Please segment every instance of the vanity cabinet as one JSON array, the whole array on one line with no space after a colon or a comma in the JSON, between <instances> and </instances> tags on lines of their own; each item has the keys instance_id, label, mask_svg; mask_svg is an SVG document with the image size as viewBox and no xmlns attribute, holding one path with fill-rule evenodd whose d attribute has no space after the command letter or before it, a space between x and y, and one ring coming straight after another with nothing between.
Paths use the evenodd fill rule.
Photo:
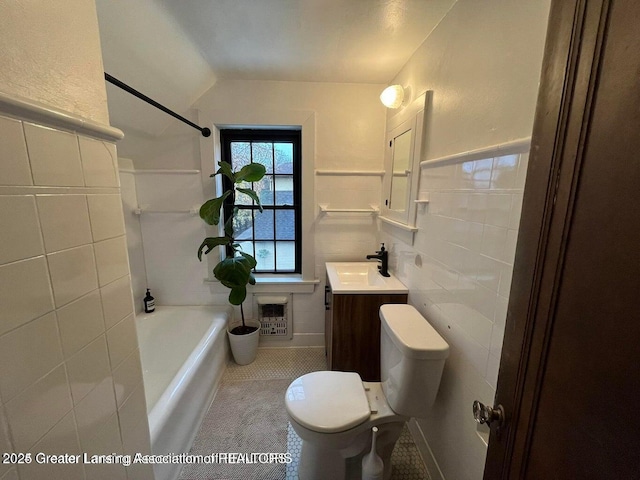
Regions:
<instances>
[{"instance_id":1,"label":"vanity cabinet","mask_svg":"<svg viewBox=\"0 0 640 480\"><path fill-rule=\"evenodd\" d=\"M360 294L334 294L328 282L325 291L325 345L329 370L357 372L364 381L376 382L380 381L380 344L381 322L379 318L379 309L381 305L393 303L407 303L407 294L388 294L382 293Z\"/></svg>"}]
</instances>

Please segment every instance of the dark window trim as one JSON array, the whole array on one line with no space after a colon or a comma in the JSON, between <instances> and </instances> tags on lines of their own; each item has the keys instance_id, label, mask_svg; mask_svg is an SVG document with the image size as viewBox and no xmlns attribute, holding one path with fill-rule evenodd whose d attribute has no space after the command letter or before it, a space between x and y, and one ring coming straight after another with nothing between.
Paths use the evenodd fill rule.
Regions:
<instances>
[{"instance_id":1,"label":"dark window trim","mask_svg":"<svg viewBox=\"0 0 640 480\"><path fill-rule=\"evenodd\" d=\"M302 274L302 162L301 156L302 146L301 129L279 129L275 128L261 129L226 128L220 130L220 139L222 151L222 161L228 162L231 157L231 142L238 142L289 142L293 143L293 206L276 205L262 206L266 210L274 210L274 223L276 210L293 210L295 225L295 248L294 269L285 271L259 271L258 274ZM224 203L224 217L225 223L230 216L234 206L234 200L231 195ZM230 180L222 176L223 188L225 192L232 188ZM240 208L250 210L259 210L256 205L239 205ZM274 248L274 267L278 258L276 251ZM256 237L252 236L251 240L255 245ZM275 247L275 238L263 240L267 241L274 241ZM277 174L273 171L274 178L281 174ZM231 254L227 250L227 255Z\"/></svg>"}]
</instances>

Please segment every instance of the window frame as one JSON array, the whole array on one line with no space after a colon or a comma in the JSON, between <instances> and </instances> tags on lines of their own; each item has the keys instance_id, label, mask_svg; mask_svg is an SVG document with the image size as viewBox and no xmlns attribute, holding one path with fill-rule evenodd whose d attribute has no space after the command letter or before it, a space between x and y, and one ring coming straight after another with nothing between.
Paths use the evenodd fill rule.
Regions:
<instances>
[{"instance_id":1,"label":"window frame","mask_svg":"<svg viewBox=\"0 0 640 480\"><path fill-rule=\"evenodd\" d=\"M272 210L274 214L274 237L269 239L255 239L255 229L250 240L253 244L255 256L255 241L273 241L275 248L276 243L275 214L278 210L293 211L294 215L294 270L277 270L277 255L274 250L274 270L254 270L256 274L283 275L302 274L302 265L303 261L302 252L302 135L301 129L265 128L220 128L221 160L231 164L232 170L236 169L231 162L231 142L244 142L293 143L293 174L275 174L275 156L273 175L274 181L279 176L293 176L293 205L275 205L275 197L273 205L262 205L263 210ZM235 207L254 211L259 209L253 201L252 205L234 204L230 195L223 203L224 222L228 220ZM231 180L222 175L222 182L223 192L229 191L232 187ZM228 249L226 255L230 254Z\"/></svg>"}]
</instances>

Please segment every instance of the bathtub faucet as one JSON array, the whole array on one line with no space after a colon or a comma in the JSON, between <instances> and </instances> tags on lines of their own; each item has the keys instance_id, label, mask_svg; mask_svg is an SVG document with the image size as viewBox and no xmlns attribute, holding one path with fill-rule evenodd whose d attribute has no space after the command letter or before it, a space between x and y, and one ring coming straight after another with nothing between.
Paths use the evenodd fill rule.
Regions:
<instances>
[{"instance_id":1,"label":"bathtub faucet","mask_svg":"<svg viewBox=\"0 0 640 480\"><path fill-rule=\"evenodd\" d=\"M367 260L372 259L377 259L382 263L378 267L378 271L379 269L381 275L385 277L390 277L390 274L388 272L388 251L385 250L384 243L382 242L380 251L376 251L376 255L367 255L366 258Z\"/></svg>"}]
</instances>

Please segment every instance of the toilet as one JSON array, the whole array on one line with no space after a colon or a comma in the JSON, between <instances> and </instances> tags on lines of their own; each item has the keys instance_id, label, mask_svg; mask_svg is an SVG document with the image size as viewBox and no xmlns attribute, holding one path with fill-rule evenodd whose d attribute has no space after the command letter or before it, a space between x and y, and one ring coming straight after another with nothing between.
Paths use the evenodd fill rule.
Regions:
<instances>
[{"instance_id":1,"label":"toilet","mask_svg":"<svg viewBox=\"0 0 640 480\"><path fill-rule=\"evenodd\" d=\"M361 479L361 460L371 447L371 428L378 427L376 450L384 462L384 478L388 480L391 475L390 457L404 425L412 417L425 417L436 396L449 346L445 341L414 307L404 304L389 304L380 306L379 315L381 323L381 382L363 382L357 372L319 371L300 376L290 384L285 395L285 403L291 426L303 441L298 470L300 480Z\"/></svg>"}]
</instances>

